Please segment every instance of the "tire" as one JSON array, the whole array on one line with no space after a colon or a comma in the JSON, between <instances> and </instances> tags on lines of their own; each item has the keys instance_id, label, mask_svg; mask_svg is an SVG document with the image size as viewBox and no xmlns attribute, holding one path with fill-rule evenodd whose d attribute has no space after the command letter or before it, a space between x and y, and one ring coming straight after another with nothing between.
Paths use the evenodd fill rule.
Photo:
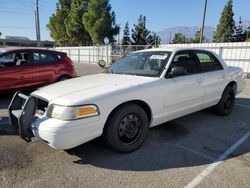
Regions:
<instances>
[{"instance_id":1,"label":"tire","mask_svg":"<svg viewBox=\"0 0 250 188\"><path fill-rule=\"evenodd\" d=\"M226 87L218 104L214 106L214 109L215 113L216 113L223 116L229 115L232 111L234 106L235 100L235 92L233 88L228 86L229 87Z\"/></svg>"},{"instance_id":2,"label":"tire","mask_svg":"<svg viewBox=\"0 0 250 188\"><path fill-rule=\"evenodd\" d=\"M149 127L149 123L147 115L143 109L139 106L135 104L129 103L131 104L126 104L117 109L108 120L105 126L103 136L104 140L109 147L114 150L122 153L126 153L134 151L142 145L146 137Z\"/></svg>"},{"instance_id":3,"label":"tire","mask_svg":"<svg viewBox=\"0 0 250 188\"><path fill-rule=\"evenodd\" d=\"M64 81L70 79L70 77L68 76L61 76L60 78L59 76L58 82Z\"/></svg>"}]
</instances>

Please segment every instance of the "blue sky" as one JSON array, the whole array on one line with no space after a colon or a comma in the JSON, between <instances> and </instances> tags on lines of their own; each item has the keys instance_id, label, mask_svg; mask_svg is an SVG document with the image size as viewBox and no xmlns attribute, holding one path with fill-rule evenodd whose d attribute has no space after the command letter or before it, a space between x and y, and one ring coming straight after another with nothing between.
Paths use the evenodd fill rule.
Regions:
<instances>
[{"instance_id":1,"label":"blue sky","mask_svg":"<svg viewBox=\"0 0 250 188\"><path fill-rule=\"evenodd\" d=\"M160 31L168 27L179 26L201 26L204 0L110 0L111 5L116 14L116 20L118 25L119 23L122 29L123 29L125 22L128 21L131 29L134 23L136 23L140 14L147 16L147 27L152 31ZM4 35L21 36L25 36L35 40L34 2L36 0L1 0L0 11L0 31ZM49 18L55 10L57 0L39 0L40 10L40 14L41 36L42 40L50 40L49 32L46 28ZM221 12L227 1L228 0L208 0L207 14L205 26L217 26ZM233 0L234 5L233 9L235 14L234 18L237 22L241 15L242 20L250 20L249 7L250 9L249 0Z\"/></svg>"}]
</instances>

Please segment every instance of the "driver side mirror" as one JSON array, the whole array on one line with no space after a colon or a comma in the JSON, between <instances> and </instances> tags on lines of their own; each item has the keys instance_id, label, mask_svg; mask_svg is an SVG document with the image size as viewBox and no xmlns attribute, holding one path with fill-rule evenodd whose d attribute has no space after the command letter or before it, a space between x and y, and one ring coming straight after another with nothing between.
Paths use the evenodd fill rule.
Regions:
<instances>
[{"instance_id":1,"label":"driver side mirror","mask_svg":"<svg viewBox=\"0 0 250 188\"><path fill-rule=\"evenodd\" d=\"M186 73L185 68L181 66L173 66L171 70L172 71L167 74L167 78L171 78L183 75L187 74Z\"/></svg>"}]
</instances>

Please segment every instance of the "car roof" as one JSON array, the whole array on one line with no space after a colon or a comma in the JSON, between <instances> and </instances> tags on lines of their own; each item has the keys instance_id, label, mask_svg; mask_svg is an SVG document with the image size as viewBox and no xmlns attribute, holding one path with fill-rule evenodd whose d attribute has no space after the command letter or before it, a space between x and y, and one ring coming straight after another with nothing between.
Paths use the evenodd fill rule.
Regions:
<instances>
[{"instance_id":1,"label":"car roof","mask_svg":"<svg viewBox=\"0 0 250 188\"><path fill-rule=\"evenodd\" d=\"M176 52L186 50L200 50L210 52L212 51L202 48L191 48L193 47L187 48L174 47L172 48L158 48L146 49L138 51L136 51L133 53L140 52L146 52L161 51L165 51Z\"/></svg>"},{"instance_id":2,"label":"car roof","mask_svg":"<svg viewBox=\"0 0 250 188\"><path fill-rule=\"evenodd\" d=\"M0 54L6 52L6 49L4 48L0 48Z\"/></svg>"},{"instance_id":3,"label":"car roof","mask_svg":"<svg viewBox=\"0 0 250 188\"><path fill-rule=\"evenodd\" d=\"M172 48L159 48L147 49L133 52L133 53L144 52L162 51L165 52L175 52L175 53L180 51L189 50L199 50L211 53L212 54L220 61L223 66L223 67L227 67L227 65L219 55L213 51L205 49L206 48L191 48L193 47L186 48L174 47Z\"/></svg>"},{"instance_id":4,"label":"car roof","mask_svg":"<svg viewBox=\"0 0 250 188\"><path fill-rule=\"evenodd\" d=\"M1 48L0 50L0 54L3 53L11 52L26 51L34 51L47 52L61 54L67 54L64 52L62 52L49 49L45 48L28 47L27 47L8 47L4 48Z\"/></svg>"}]
</instances>

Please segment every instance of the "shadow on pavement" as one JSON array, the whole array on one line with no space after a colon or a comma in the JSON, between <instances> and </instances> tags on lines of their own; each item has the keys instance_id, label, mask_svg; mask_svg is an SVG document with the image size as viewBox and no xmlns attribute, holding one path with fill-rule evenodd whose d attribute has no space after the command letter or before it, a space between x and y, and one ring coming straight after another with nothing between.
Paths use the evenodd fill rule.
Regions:
<instances>
[{"instance_id":1,"label":"shadow on pavement","mask_svg":"<svg viewBox=\"0 0 250 188\"><path fill-rule=\"evenodd\" d=\"M9 105L14 94L14 92L11 92L7 93L0 93L0 110L3 109L7 109Z\"/></svg>"},{"instance_id":2,"label":"shadow on pavement","mask_svg":"<svg viewBox=\"0 0 250 188\"><path fill-rule=\"evenodd\" d=\"M236 104L249 106L250 109L250 99L242 98L237 98L236 100Z\"/></svg>"},{"instance_id":3,"label":"shadow on pavement","mask_svg":"<svg viewBox=\"0 0 250 188\"><path fill-rule=\"evenodd\" d=\"M17 129L13 127L9 124L9 118L4 117L0 119L0 136L9 135L17 135L19 134L18 129Z\"/></svg>"},{"instance_id":4,"label":"shadow on pavement","mask_svg":"<svg viewBox=\"0 0 250 188\"><path fill-rule=\"evenodd\" d=\"M13 96L14 96L15 92L0 92L0 110L3 109L7 109L10 103ZM29 94L35 90L33 89L27 89L21 92L25 93L23 94L29 95L31 95Z\"/></svg>"},{"instance_id":5,"label":"shadow on pavement","mask_svg":"<svg viewBox=\"0 0 250 188\"><path fill-rule=\"evenodd\" d=\"M250 111L246 112L244 108L234 107L236 108L230 116L224 117L213 114L211 109L206 110L186 116L176 123L176 121L166 123L149 130L149 133L145 142L138 150L132 153L122 154L111 151L104 143L102 139L100 138L67 151L65 151L71 155L81 158L73 163L84 165L87 164L106 169L132 171L153 171L174 168L178 168L196 166L209 164L218 158L222 154L243 135L248 131L250 131L250 124L245 127L241 127L240 121L244 113L246 118ZM233 158L244 154L250 152L250 145L248 142L248 146L231 154L228 158ZM240 101L244 103L249 102L249 99L240 99ZM243 121L250 122L250 116L249 119L243 119Z\"/></svg>"},{"instance_id":6,"label":"shadow on pavement","mask_svg":"<svg viewBox=\"0 0 250 188\"><path fill-rule=\"evenodd\" d=\"M103 168L119 170L140 171L147 171L160 170L179 166L183 166L188 165L184 159L186 157L182 155L178 149L174 148L174 145L161 143L164 138L164 142L177 140L182 137L189 135L189 131L180 125L176 125L172 123L167 123L150 129L148 136L144 144L137 151L127 154L117 153L109 149L104 143L101 138L95 140L73 149L66 151L71 155L76 155L81 159L73 163L80 164L90 164L99 167ZM176 160L176 165L171 161Z\"/></svg>"},{"instance_id":7,"label":"shadow on pavement","mask_svg":"<svg viewBox=\"0 0 250 188\"><path fill-rule=\"evenodd\" d=\"M250 122L249 109L236 106L231 116L223 117L215 115L209 110L199 112L183 117L171 122L165 123L149 130L149 133L145 142L137 151L126 154L122 154L114 152L107 147L101 138L96 139L80 146L66 151L67 154L78 157L78 160L73 159L73 163L81 165L92 165L101 168L126 171L153 171L166 169L187 167L204 165L209 164L216 159L248 131L250 131L250 123L246 124L246 122ZM1 123L0 121L0 136L7 135L18 135L18 130L11 127L8 123L8 118L3 118ZM246 153L250 152L250 145L249 142L245 148L236 152L229 156L230 159ZM241 98L240 100L242 104L246 104L250 100ZM29 147L28 143L26 147Z\"/></svg>"}]
</instances>

